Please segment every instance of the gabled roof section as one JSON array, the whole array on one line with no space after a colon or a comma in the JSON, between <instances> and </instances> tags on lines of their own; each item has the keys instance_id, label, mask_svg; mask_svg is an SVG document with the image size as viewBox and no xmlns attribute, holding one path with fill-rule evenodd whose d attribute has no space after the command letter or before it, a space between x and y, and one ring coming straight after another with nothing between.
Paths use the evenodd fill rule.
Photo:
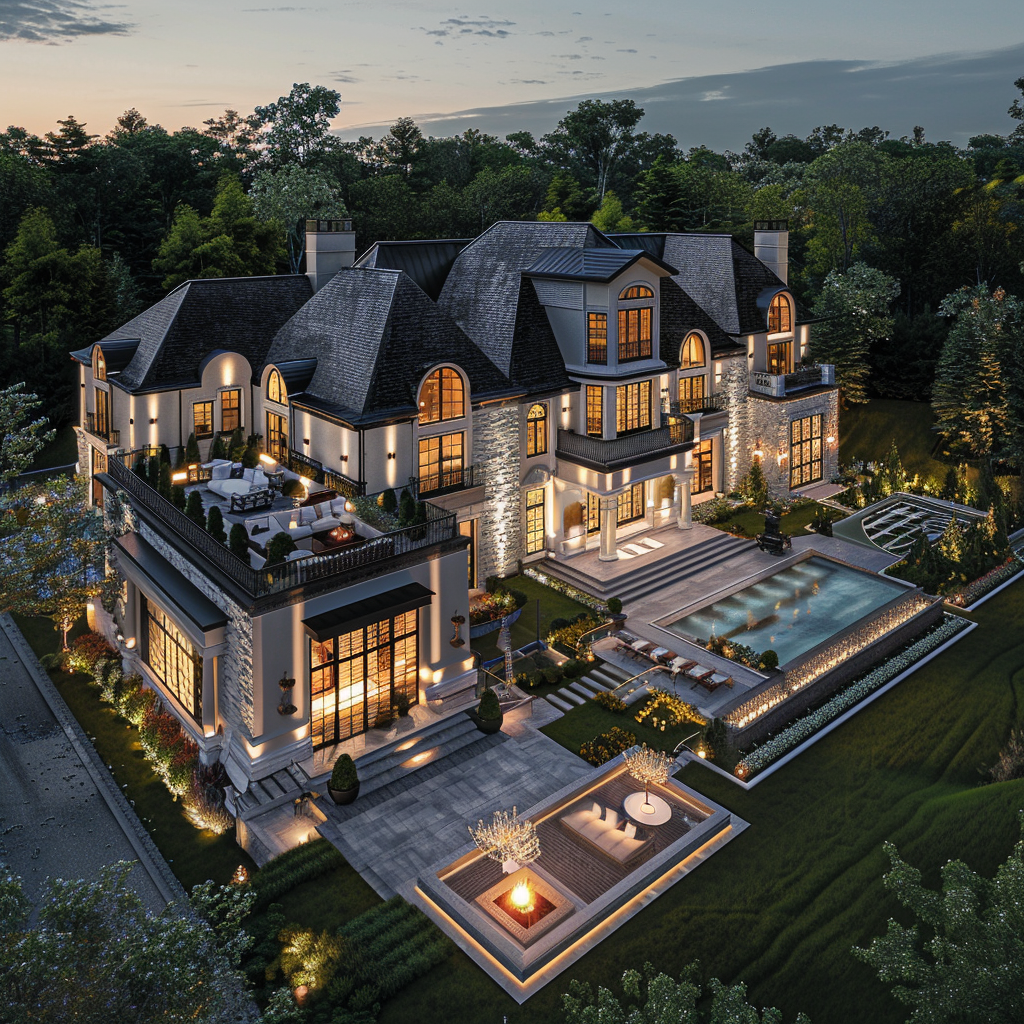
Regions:
<instances>
[{"instance_id":1,"label":"gabled roof section","mask_svg":"<svg viewBox=\"0 0 1024 1024\"><path fill-rule=\"evenodd\" d=\"M455 260L438 301L439 308L453 319L505 376L512 372L514 342L529 347L532 339L524 335L515 336L522 275L549 249L617 249L616 244L588 223L558 222L498 222L469 244Z\"/></svg>"},{"instance_id":2,"label":"gabled roof section","mask_svg":"<svg viewBox=\"0 0 1024 1024\"><path fill-rule=\"evenodd\" d=\"M459 366L468 375L472 396L509 392L507 379L403 271L355 268L340 271L278 332L265 361L280 366L295 360L317 361L300 403L355 423L416 411L418 383L429 368L445 361Z\"/></svg>"},{"instance_id":3,"label":"gabled roof section","mask_svg":"<svg viewBox=\"0 0 1024 1024\"><path fill-rule=\"evenodd\" d=\"M312 358L291 360L276 364L284 382L287 395L291 397L303 393L309 385L317 367L317 358Z\"/></svg>"},{"instance_id":4,"label":"gabled roof section","mask_svg":"<svg viewBox=\"0 0 1024 1024\"><path fill-rule=\"evenodd\" d=\"M355 267L402 270L433 300L437 300L453 263L472 239L453 239L447 240L377 242L355 262Z\"/></svg>"},{"instance_id":5,"label":"gabled roof section","mask_svg":"<svg viewBox=\"0 0 1024 1024\"><path fill-rule=\"evenodd\" d=\"M610 249L594 247L585 248L571 247L554 247L545 250L523 274L532 277L566 279L608 283L631 266L642 259L646 259L667 273L675 273L675 268L667 264L658 256L643 249Z\"/></svg>"},{"instance_id":6,"label":"gabled roof section","mask_svg":"<svg viewBox=\"0 0 1024 1024\"><path fill-rule=\"evenodd\" d=\"M134 356L118 377L118 384L129 391L140 392L199 385L203 360L217 350L233 351L247 358L255 376L264 363L267 350L277 330L311 297L311 285L304 275L245 278L213 278L185 282L159 302L105 338L103 342L131 340L138 342Z\"/></svg>"},{"instance_id":7,"label":"gabled roof section","mask_svg":"<svg viewBox=\"0 0 1024 1024\"><path fill-rule=\"evenodd\" d=\"M119 374L131 361L140 344L140 339L135 338L116 341L102 341L98 343L104 356L108 378ZM94 344L71 353L72 359L86 365L91 365Z\"/></svg>"}]
</instances>

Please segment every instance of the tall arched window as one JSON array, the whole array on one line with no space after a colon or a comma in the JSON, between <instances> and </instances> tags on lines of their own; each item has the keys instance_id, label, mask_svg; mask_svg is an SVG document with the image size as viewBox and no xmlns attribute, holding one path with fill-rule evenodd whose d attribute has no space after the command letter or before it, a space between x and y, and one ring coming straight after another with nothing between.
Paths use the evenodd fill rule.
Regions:
<instances>
[{"instance_id":1,"label":"tall arched window","mask_svg":"<svg viewBox=\"0 0 1024 1024\"><path fill-rule=\"evenodd\" d=\"M654 294L653 290L649 287L645 285L633 285L624 289L619 296L620 301L624 301L640 299L653 298Z\"/></svg>"},{"instance_id":2,"label":"tall arched window","mask_svg":"<svg viewBox=\"0 0 1024 1024\"><path fill-rule=\"evenodd\" d=\"M547 409L545 405L535 403L529 411L527 419L527 456L531 457L546 454L548 450L547 423Z\"/></svg>"},{"instance_id":3,"label":"tall arched window","mask_svg":"<svg viewBox=\"0 0 1024 1024\"><path fill-rule=\"evenodd\" d=\"M771 301L768 318L768 333L784 333L792 331L792 318L791 305L787 296L783 294L778 294Z\"/></svg>"},{"instance_id":4,"label":"tall arched window","mask_svg":"<svg viewBox=\"0 0 1024 1024\"><path fill-rule=\"evenodd\" d=\"M463 380L459 373L449 368L441 368L431 373L424 382L419 392L419 424L429 424L462 418L465 414L465 397Z\"/></svg>"},{"instance_id":5,"label":"tall arched window","mask_svg":"<svg viewBox=\"0 0 1024 1024\"><path fill-rule=\"evenodd\" d=\"M618 309L618 362L652 358L653 323L653 291L648 285L631 285L620 291L619 303L629 302L629 306Z\"/></svg>"},{"instance_id":6,"label":"tall arched window","mask_svg":"<svg viewBox=\"0 0 1024 1024\"><path fill-rule=\"evenodd\" d=\"M93 351L93 370L94 380L106 381L107 377L105 358L100 347L96 345Z\"/></svg>"},{"instance_id":7,"label":"tall arched window","mask_svg":"<svg viewBox=\"0 0 1024 1024\"><path fill-rule=\"evenodd\" d=\"M282 404L287 404L287 392L286 387L278 369L273 369L268 377L267 386L267 396L268 400Z\"/></svg>"},{"instance_id":8,"label":"tall arched window","mask_svg":"<svg viewBox=\"0 0 1024 1024\"><path fill-rule=\"evenodd\" d=\"M680 355L680 370L692 369L704 367L706 362L704 342L700 335L692 332L683 342Z\"/></svg>"}]
</instances>

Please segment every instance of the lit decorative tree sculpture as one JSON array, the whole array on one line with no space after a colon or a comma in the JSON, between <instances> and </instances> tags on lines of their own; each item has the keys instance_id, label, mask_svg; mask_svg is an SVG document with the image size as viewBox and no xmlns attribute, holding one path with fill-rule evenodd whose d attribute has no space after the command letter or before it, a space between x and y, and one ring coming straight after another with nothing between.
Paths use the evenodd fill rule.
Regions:
<instances>
[{"instance_id":1,"label":"lit decorative tree sculpture","mask_svg":"<svg viewBox=\"0 0 1024 1024\"><path fill-rule=\"evenodd\" d=\"M642 809L649 812L654 808L650 805L649 788L650 784L663 784L667 782L673 758L661 751L651 749L645 744L637 750L623 754L627 773L639 782L643 783L645 788L645 803Z\"/></svg>"},{"instance_id":2,"label":"lit decorative tree sculpture","mask_svg":"<svg viewBox=\"0 0 1024 1024\"><path fill-rule=\"evenodd\" d=\"M494 812L490 823L480 820L475 827L469 825L469 830L478 848L490 858L502 864L505 874L538 859L541 853L539 839L533 822L517 820L517 808L513 807L512 811L502 810Z\"/></svg>"}]
</instances>

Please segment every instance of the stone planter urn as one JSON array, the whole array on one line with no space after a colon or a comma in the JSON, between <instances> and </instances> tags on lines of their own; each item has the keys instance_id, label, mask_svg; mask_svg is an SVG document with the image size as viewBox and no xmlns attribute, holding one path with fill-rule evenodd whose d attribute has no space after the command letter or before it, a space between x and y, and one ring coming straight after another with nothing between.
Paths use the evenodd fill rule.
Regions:
<instances>
[{"instance_id":1,"label":"stone planter urn","mask_svg":"<svg viewBox=\"0 0 1024 1024\"><path fill-rule=\"evenodd\" d=\"M328 784L328 792L333 802L337 805L345 805L350 804L355 801L359 793L360 785L358 780L354 787L346 789L336 789Z\"/></svg>"},{"instance_id":2,"label":"stone planter urn","mask_svg":"<svg viewBox=\"0 0 1024 1024\"><path fill-rule=\"evenodd\" d=\"M328 793L335 804L340 805L350 804L357 798L360 786L355 765L349 753L342 753L334 764L328 786Z\"/></svg>"}]
</instances>

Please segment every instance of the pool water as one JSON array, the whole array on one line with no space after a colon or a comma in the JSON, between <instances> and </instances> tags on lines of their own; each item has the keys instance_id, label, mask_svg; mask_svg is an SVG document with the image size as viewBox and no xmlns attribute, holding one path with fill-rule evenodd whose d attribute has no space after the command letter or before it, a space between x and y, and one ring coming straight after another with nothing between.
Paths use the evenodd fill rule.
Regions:
<instances>
[{"instance_id":1,"label":"pool water","mask_svg":"<svg viewBox=\"0 0 1024 1024\"><path fill-rule=\"evenodd\" d=\"M760 653L770 648L777 653L780 665L786 664L905 592L905 588L889 580L858 571L828 559L811 557L665 626L670 631L685 638L705 642L714 634L748 646Z\"/></svg>"}]
</instances>

